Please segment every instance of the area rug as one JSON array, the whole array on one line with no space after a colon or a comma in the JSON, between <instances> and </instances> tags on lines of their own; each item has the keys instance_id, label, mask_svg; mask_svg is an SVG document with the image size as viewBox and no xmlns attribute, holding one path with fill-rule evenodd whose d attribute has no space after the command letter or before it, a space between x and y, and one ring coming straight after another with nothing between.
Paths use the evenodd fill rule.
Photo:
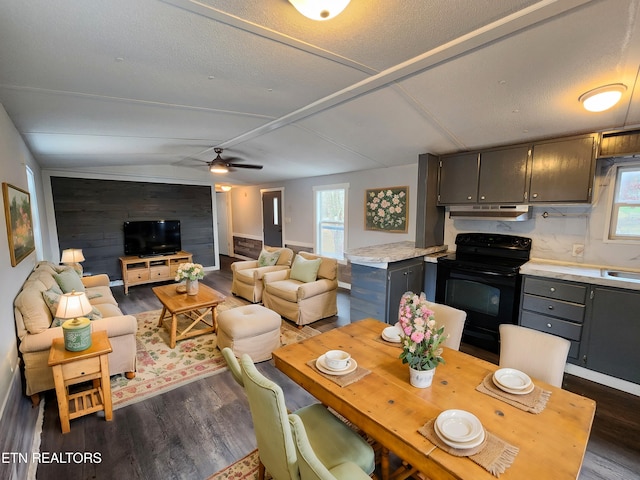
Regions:
<instances>
[{"instance_id":1,"label":"area rug","mask_svg":"<svg viewBox=\"0 0 640 480\"><path fill-rule=\"evenodd\" d=\"M223 480L227 479L242 480L251 480L258 479L258 464L259 460L258 455L258 451L254 450L246 456L229 466L211 476L206 480ZM265 477L265 479L271 479L272 478L267 471Z\"/></svg>"},{"instance_id":2,"label":"area rug","mask_svg":"<svg viewBox=\"0 0 640 480\"><path fill-rule=\"evenodd\" d=\"M206 334L179 341L174 349L168 348L169 335L165 328L156 326L161 310L141 312L135 315L138 322L138 331L136 335L137 351L137 369L136 376L130 380L123 375L112 376L111 382L113 405L114 410L171 390L194 381L224 372L227 368L226 363L220 351L216 346L216 333ZM307 326L301 329L283 320L281 328L281 345L294 343L318 334L317 330ZM228 297L218 308L218 312L248 304L234 297Z\"/></svg>"}]
</instances>

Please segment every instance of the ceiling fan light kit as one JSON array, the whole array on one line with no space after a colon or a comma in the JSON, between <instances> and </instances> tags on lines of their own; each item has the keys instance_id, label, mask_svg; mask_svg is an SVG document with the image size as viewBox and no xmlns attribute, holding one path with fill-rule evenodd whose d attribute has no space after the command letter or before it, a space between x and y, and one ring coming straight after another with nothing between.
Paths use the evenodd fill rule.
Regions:
<instances>
[{"instance_id":1,"label":"ceiling fan light kit","mask_svg":"<svg viewBox=\"0 0 640 480\"><path fill-rule=\"evenodd\" d=\"M289 0L290 3L303 15L313 20L323 21L333 18L342 12L350 2L350 0Z\"/></svg>"},{"instance_id":2,"label":"ceiling fan light kit","mask_svg":"<svg viewBox=\"0 0 640 480\"><path fill-rule=\"evenodd\" d=\"M627 88L624 84L617 83L596 88L582 94L579 99L585 109L592 112L599 112L607 110L611 108L618 103Z\"/></svg>"}]
</instances>

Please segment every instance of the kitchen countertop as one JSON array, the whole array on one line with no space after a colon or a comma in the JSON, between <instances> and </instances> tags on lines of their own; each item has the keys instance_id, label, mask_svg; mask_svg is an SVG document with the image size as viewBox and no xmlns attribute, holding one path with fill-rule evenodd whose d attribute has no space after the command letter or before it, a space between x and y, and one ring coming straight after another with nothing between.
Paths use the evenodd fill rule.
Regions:
<instances>
[{"instance_id":1,"label":"kitchen countertop","mask_svg":"<svg viewBox=\"0 0 640 480\"><path fill-rule=\"evenodd\" d=\"M533 259L520 267L520 273L524 275L533 275L542 277L560 279L620 288L636 290L640 290L640 280L627 279L619 277L614 277L604 274L603 271L611 270L618 272L628 272L633 274L640 275L640 270L636 270L605 266L576 264L549 260L537 259Z\"/></svg>"},{"instance_id":2,"label":"kitchen countertop","mask_svg":"<svg viewBox=\"0 0 640 480\"><path fill-rule=\"evenodd\" d=\"M422 248L415 248L415 242L408 241L400 242L364 247L355 249L345 252L345 257L353 263L371 266L378 268L386 268L388 263L400 261L418 257L422 257L446 250L448 246L444 245Z\"/></svg>"}]
</instances>

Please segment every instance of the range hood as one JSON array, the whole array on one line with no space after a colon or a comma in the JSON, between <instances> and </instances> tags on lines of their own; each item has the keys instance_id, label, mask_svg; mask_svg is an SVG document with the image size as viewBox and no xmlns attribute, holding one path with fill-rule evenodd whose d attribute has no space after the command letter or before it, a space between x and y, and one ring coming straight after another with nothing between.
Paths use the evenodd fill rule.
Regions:
<instances>
[{"instance_id":1,"label":"range hood","mask_svg":"<svg viewBox=\"0 0 640 480\"><path fill-rule=\"evenodd\" d=\"M450 218L455 219L490 220L507 221L524 221L531 218L531 213L529 205L466 205L464 206L453 206L447 207Z\"/></svg>"}]
</instances>

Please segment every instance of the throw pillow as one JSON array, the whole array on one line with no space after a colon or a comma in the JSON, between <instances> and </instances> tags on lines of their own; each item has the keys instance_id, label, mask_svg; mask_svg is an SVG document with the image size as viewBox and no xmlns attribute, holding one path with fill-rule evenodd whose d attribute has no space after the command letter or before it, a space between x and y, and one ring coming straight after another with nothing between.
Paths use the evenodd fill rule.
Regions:
<instances>
[{"instance_id":1,"label":"throw pillow","mask_svg":"<svg viewBox=\"0 0 640 480\"><path fill-rule=\"evenodd\" d=\"M61 290L57 287L53 287L41 293L45 302L49 308L54 319L51 325L53 327L61 326L67 319L63 319L55 316L57 311L60 298L62 294ZM85 315L83 315L91 320L96 320L102 318L102 314L96 307L92 307L92 311Z\"/></svg>"},{"instance_id":2,"label":"throw pillow","mask_svg":"<svg viewBox=\"0 0 640 480\"><path fill-rule=\"evenodd\" d=\"M276 265L280 255L281 251L269 252L263 249L260 254L258 261L258 267L271 266Z\"/></svg>"},{"instance_id":3,"label":"throw pillow","mask_svg":"<svg viewBox=\"0 0 640 480\"><path fill-rule=\"evenodd\" d=\"M77 292L84 292L85 288L80 277L77 272L72 269L67 269L58 274L54 275L56 281L64 293L69 293L74 290Z\"/></svg>"},{"instance_id":4,"label":"throw pillow","mask_svg":"<svg viewBox=\"0 0 640 480\"><path fill-rule=\"evenodd\" d=\"M308 260L299 255L296 255L291 268L290 279L298 280L304 283L312 282L317 279L317 273L321 263L322 259L320 258Z\"/></svg>"}]
</instances>

